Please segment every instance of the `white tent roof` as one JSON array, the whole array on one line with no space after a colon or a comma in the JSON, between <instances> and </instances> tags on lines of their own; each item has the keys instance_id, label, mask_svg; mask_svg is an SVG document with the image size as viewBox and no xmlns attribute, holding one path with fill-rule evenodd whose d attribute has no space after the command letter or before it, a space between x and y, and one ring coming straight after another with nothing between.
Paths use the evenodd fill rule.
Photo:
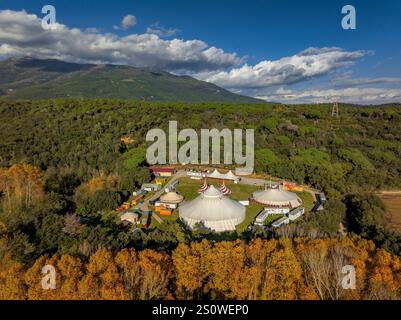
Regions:
<instances>
[{"instance_id":1,"label":"white tent roof","mask_svg":"<svg viewBox=\"0 0 401 320\"><path fill-rule=\"evenodd\" d=\"M230 170L226 175L227 179L235 180L239 178Z\"/></svg>"},{"instance_id":2,"label":"white tent roof","mask_svg":"<svg viewBox=\"0 0 401 320\"><path fill-rule=\"evenodd\" d=\"M275 189L260 190L253 193L253 197L256 202L267 205L274 206L286 206L294 208L301 205L302 201L295 193L284 190L280 188L273 188Z\"/></svg>"},{"instance_id":3,"label":"white tent roof","mask_svg":"<svg viewBox=\"0 0 401 320\"><path fill-rule=\"evenodd\" d=\"M160 197L160 201L162 202L171 203L181 203L183 200L184 199L183 196L178 194L179 193L173 192L168 192Z\"/></svg>"},{"instance_id":4,"label":"white tent roof","mask_svg":"<svg viewBox=\"0 0 401 320\"><path fill-rule=\"evenodd\" d=\"M129 212L128 212L124 214L120 217L121 222L122 221L128 221L132 223L134 223L138 220L139 216L137 213Z\"/></svg>"},{"instance_id":5,"label":"white tent roof","mask_svg":"<svg viewBox=\"0 0 401 320\"><path fill-rule=\"evenodd\" d=\"M227 197L220 191L211 185L208 189L195 199L182 205L180 208L179 216L192 228L197 223L202 223L205 227L217 232L231 231L235 230L235 226L243 222L245 218L245 208L242 204Z\"/></svg>"},{"instance_id":6,"label":"white tent roof","mask_svg":"<svg viewBox=\"0 0 401 320\"><path fill-rule=\"evenodd\" d=\"M235 176L231 170L227 173L226 174L220 173L216 168L212 173L208 174L207 177L212 178L226 180L237 180L238 178L239 177Z\"/></svg>"},{"instance_id":7,"label":"white tent roof","mask_svg":"<svg viewBox=\"0 0 401 320\"><path fill-rule=\"evenodd\" d=\"M209 178L221 178L221 174L216 168L213 172L207 175Z\"/></svg>"}]
</instances>

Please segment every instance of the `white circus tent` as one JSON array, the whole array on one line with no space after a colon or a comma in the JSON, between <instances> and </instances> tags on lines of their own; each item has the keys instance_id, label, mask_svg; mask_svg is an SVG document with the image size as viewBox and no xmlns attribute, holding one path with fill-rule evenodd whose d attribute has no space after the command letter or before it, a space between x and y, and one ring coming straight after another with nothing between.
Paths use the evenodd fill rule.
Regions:
<instances>
[{"instance_id":1,"label":"white circus tent","mask_svg":"<svg viewBox=\"0 0 401 320\"><path fill-rule=\"evenodd\" d=\"M256 202L267 206L276 207L285 207L294 208L298 207L302 204L302 200L295 193L284 190L280 187L276 188L271 188L263 190L259 190L253 193L253 198Z\"/></svg>"},{"instance_id":2,"label":"white circus tent","mask_svg":"<svg viewBox=\"0 0 401 320\"><path fill-rule=\"evenodd\" d=\"M232 180L234 181L239 180L239 176L238 178L231 170L228 172L224 174L219 172L216 168L213 172L207 175L208 178L224 180Z\"/></svg>"},{"instance_id":3,"label":"white circus tent","mask_svg":"<svg viewBox=\"0 0 401 320\"><path fill-rule=\"evenodd\" d=\"M179 204L180 203L184 200L184 197L175 192L168 192L160 197L160 201L163 203Z\"/></svg>"},{"instance_id":4,"label":"white circus tent","mask_svg":"<svg viewBox=\"0 0 401 320\"><path fill-rule=\"evenodd\" d=\"M237 225L243 222L245 218L245 206L223 195L223 193L212 185L205 191L195 199L182 205L179 214L180 217L191 229L198 223L211 230L216 232L233 231Z\"/></svg>"}]
</instances>

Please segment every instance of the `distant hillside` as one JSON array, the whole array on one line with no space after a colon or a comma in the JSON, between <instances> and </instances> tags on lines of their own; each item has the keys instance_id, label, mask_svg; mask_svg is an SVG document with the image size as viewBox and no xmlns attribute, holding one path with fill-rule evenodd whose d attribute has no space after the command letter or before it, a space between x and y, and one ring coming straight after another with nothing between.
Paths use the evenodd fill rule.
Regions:
<instances>
[{"instance_id":1,"label":"distant hillside","mask_svg":"<svg viewBox=\"0 0 401 320\"><path fill-rule=\"evenodd\" d=\"M150 101L214 102L247 103L264 102L257 99L232 93L213 84L197 80L188 76L177 76L166 72L135 68L129 66L107 65L97 65L69 63L57 60L41 60L29 58L17 59L13 58L0 62L0 96L15 99L40 99L72 97L77 98L107 98L134 99Z\"/></svg>"}]
</instances>

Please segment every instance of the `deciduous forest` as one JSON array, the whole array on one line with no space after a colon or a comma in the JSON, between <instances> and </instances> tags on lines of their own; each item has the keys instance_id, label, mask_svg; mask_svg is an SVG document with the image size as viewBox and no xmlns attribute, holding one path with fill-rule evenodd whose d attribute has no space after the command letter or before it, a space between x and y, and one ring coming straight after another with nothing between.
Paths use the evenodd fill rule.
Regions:
<instances>
[{"instance_id":1,"label":"deciduous forest","mask_svg":"<svg viewBox=\"0 0 401 320\"><path fill-rule=\"evenodd\" d=\"M303 238L274 240L265 240L257 239L246 244L240 241L224 241L213 244L205 240L188 244L179 244L171 253L149 249L138 251L134 249L124 249L114 253L106 248L99 249L89 256L81 257L67 255L40 257L29 267L4 257L0 264L0 299L141 299L309 299L400 299L401 290L401 261L399 256L395 256L382 249L376 249L372 242L355 237L351 238L324 240L312 240ZM48 264L56 266L56 290L43 290L41 284L41 268ZM356 281L354 290L343 289L341 285L344 275L337 267L349 264L356 266Z\"/></svg>"}]
</instances>

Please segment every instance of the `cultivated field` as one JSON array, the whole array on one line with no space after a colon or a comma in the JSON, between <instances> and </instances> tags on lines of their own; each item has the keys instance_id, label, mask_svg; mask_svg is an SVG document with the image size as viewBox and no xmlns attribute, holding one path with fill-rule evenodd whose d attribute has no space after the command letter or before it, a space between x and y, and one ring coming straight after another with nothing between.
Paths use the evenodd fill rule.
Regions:
<instances>
[{"instance_id":1,"label":"cultivated field","mask_svg":"<svg viewBox=\"0 0 401 320\"><path fill-rule=\"evenodd\" d=\"M401 192L385 192L387 193L383 193L379 194L380 197L384 202L387 207L388 212L386 216L387 220L392 227L396 230L400 232L401 232Z\"/></svg>"}]
</instances>

